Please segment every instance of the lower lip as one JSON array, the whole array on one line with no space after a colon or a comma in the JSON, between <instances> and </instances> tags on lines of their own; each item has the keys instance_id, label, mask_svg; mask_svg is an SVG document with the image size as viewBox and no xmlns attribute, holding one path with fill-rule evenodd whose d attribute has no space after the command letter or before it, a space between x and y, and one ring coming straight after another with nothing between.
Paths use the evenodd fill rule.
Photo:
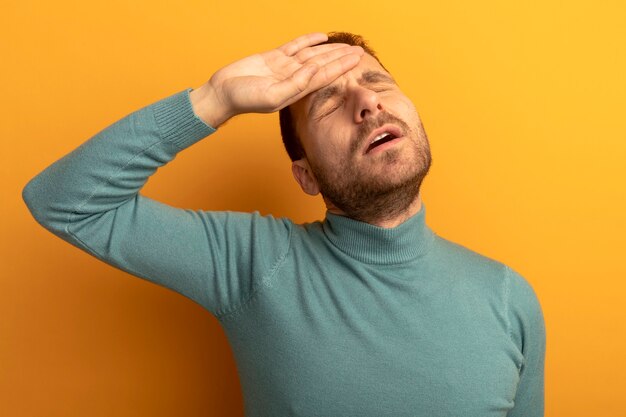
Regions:
<instances>
[{"instance_id":1,"label":"lower lip","mask_svg":"<svg viewBox=\"0 0 626 417\"><path fill-rule=\"evenodd\" d=\"M404 136L402 136L389 141L377 146L365 154L369 155L377 153L382 152L398 143L403 139L404 139Z\"/></svg>"}]
</instances>

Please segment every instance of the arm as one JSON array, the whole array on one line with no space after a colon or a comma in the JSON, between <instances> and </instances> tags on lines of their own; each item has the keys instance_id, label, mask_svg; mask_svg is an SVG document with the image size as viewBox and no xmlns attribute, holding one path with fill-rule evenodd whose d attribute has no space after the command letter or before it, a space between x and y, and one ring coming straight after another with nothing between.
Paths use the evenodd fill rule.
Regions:
<instances>
[{"instance_id":1,"label":"arm","mask_svg":"<svg viewBox=\"0 0 626 417\"><path fill-rule=\"evenodd\" d=\"M508 312L511 337L522 353L523 361L519 373L520 377L514 402L514 408L508 413L508 417L544 417L544 371L546 344L546 335L545 324L541 306L535 292L527 281L515 271L507 266L508 292L509 303Z\"/></svg>"},{"instance_id":2,"label":"arm","mask_svg":"<svg viewBox=\"0 0 626 417\"><path fill-rule=\"evenodd\" d=\"M286 105L305 94L330 82L356 64L354 53L340 53L341 47L309 46L324 39L311 35L299 38L279 48L238 61L218 71L209 82L196 90L187 89L136 111L109 126L31 179L22 191L23 198L35 219L52 233L110 265L172 289L194 300L218 317L232 311L256 289L256 281L287 248L289 223L253 214L197 211L175 208L140 195L139 191L156 169L174 159L177 153L213 133L217 127L234 115L252 111L267 112ZM321 69L326 76L315 75Z\"/></svg>"}]
</instances>

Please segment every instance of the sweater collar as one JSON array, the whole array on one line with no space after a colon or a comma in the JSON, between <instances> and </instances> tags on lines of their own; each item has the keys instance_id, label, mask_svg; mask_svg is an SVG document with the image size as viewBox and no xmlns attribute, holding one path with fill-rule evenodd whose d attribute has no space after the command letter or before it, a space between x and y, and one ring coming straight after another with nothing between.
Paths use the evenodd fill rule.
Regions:
<instances>
[{"instance_id":1,"label":"sweater collar","mask_svg":"<svg viewBox=\"0 0 626 417\"><path fill-rule=\"evenodd\" d=\"M335 246L348 255L360 261L370 264L396 264L414 260L424 255L429 250L435 235L425 222L425 206L423 200L419 211L400 225L393 228L384 228L332 213L326 211L326 217L322 224L325 235Z\"/></svg>"}]
</instances>

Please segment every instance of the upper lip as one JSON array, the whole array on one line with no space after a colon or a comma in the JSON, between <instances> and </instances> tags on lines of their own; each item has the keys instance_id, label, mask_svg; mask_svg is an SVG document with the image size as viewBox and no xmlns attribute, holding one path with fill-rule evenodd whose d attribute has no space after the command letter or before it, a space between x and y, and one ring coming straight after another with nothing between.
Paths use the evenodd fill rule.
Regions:
<instances>
[{"instance_id":1,"label":"upper lip","mask_svg":"<svg viewBox=\"0 0 626 417\"><path fill-rule=\"evenodd\" d=\"M371 132L364 144L364 153L367 153L370 145L374 139L379 135L383 133L387 132L393 135L397 138L403 136L402 130L398 126L391 124L386 124L379 128L378 128Z\"/></svg>"}]
</instances>

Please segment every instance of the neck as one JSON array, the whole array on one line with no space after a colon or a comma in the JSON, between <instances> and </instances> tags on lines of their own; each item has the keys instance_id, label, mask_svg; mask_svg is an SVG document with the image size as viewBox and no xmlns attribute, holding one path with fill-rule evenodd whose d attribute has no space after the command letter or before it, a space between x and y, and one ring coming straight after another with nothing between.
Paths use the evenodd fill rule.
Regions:
<instances>
[{"instance_id":1,"label":"neck","mask_svg":"<svg viewBox=\"0 0 626 417\"><path fill-rule=\"evenodd\" d=\"M421 197L421 193L418 194L411 204L403 211L392 217L382 217L370 219L364 219L363 221L369 224L384 228L392 228L401 224L420 211L422 204ZM327 209L327 211L333 214L349 217L346 213L333 204L328 199L324 198Z\"/></svg>"},{"instance_id":2,"label":"neck","mask_svg":"<svg viewBox=\"0 0 626 417\"><path fill-rule=\"evenodd\" d=\"M435 235L425 222L425 215L426 205L422 203L420 210L401 224L394 227L381 227L343 215L327 212L322 226L325 236L340 250L350 257L369 264L398 265L407 262L414 262L427 253L432 245Z\"/></svg>"}]
</instances>

